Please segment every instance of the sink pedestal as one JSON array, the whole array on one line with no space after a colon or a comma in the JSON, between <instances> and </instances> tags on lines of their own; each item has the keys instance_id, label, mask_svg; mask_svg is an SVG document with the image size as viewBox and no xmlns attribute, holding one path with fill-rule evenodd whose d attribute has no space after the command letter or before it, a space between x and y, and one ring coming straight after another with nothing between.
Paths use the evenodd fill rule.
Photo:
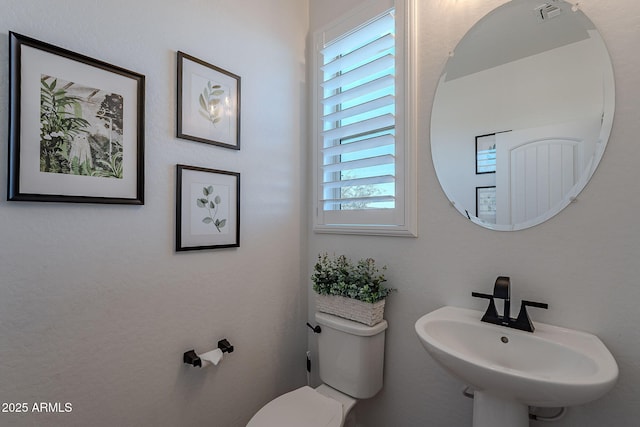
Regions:
<instances>
[{"instance_id":1,"label":"sink pedestal","mask_svg":"<svg viewBox=\"0 0 640 427\"><path fill-rule=\"evenodd\" d=\"M495 396L485 391L481 391L475 390L474 395L473 418L473 427L494 427L498 426L521 427L529 427L529 410L528 406L510 399Z\"/></svg>"}]
</instances>

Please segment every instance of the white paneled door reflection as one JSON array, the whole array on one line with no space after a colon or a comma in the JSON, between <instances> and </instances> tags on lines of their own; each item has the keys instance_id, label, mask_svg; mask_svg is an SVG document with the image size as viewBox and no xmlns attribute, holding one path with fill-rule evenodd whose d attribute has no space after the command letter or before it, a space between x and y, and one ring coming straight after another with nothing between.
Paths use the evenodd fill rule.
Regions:
<instances>
[{"instance_id":1,"label":"white paneled door reflection","mask_svg":"<svg viewBox=\"0 0 640 427\"><path fill-rule=\"evenodd\" d=\"M524 129L496 134L496 219L498 224L522 224L532 221L561 204L565 204L567 199L573 195L573 189L581 179L581 175L588 174L598 140L594 135L599 135L600 121L595 119L587 122L571 122L537 128Z\"/></svg>"}]
</instances>

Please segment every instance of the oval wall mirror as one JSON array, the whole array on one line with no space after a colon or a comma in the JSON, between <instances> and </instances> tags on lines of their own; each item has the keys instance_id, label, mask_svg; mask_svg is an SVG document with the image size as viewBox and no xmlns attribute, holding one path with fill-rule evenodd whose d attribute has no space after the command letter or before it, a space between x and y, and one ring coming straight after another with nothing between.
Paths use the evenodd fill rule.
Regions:
<instances>
[{"instance_id":1,"label":"oval wall mirror","mask_svg":"<svg viewBox=\"0 0 640 427\"><path fill-rule=\"evenodd\" d=\"M573 201L592 176L604 152L611 129L614 111L614 82L612 66L605 44L594 25L578 7L562 0L513 0L492 11L472 27L459 43L449 59L437 86L431 121L431 145L433 162L440 184L453 206L468 219L481 226L496 230L519 230L539 224L552 217Z\"/></svg>"}]
</instances>

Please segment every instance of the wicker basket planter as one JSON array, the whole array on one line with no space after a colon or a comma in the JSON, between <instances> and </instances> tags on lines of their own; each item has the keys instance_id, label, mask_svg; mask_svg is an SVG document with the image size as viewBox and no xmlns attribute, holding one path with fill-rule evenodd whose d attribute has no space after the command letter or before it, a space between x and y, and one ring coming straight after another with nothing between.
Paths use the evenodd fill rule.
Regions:
<instances>
[{"instance_id":1,"label":"wicker basket planter","mask_svg":"<svg viewBox=\"0 0 640 427\"><path fill-rule=\"evenodd\" d=\"M345 297L330 295L324 295L316 294L316 308L318 311L334 315L371 326L381 322L383 320L385 301L384 299L374 303L369 303Z\"/></svg>"}]
</instances>

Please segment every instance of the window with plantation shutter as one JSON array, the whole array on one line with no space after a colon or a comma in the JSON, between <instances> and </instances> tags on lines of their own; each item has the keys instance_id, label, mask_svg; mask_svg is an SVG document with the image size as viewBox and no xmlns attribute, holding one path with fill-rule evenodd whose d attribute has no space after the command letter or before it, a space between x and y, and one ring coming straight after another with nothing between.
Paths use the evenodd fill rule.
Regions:
<instances>
[{"instance_id":1,"label":"window with plantation shutter","mask_svg":"<svg viewBox=\"0 0 640 427\"><path fill-rule=\"evenodd\" d=\"M415 235L415 147L412 115L415 111L408 90L413 77L409 63L411 47L411 19L414 0L368 0L362 7L335 24L315 33L315 46L314 83L316 90L314 102L315 174L315 214L314 229L319 232L404 235Z\"/></svg>"}]
</instances>

